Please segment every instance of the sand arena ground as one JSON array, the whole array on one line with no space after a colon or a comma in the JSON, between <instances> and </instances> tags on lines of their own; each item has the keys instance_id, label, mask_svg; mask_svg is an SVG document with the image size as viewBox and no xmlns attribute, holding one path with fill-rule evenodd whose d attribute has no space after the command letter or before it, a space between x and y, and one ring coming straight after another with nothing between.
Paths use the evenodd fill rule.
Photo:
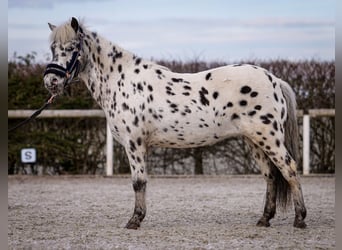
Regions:
<instances>
[{"instance_id":1,"label":"sand arena ground","mask_svg":"<svg viewBox=\"0 0 342 250\"><path fill-rule=\"evenodd\" d=\"M309 227L304 230L293 228L294 213L292 209L285 213L278 211L269 228L261 228L254 226L262 213L266 186L261 176L184 177L180 178L150 177L147 189L147 215L139 230L128 230L123 228L133 212L134 194L129 178L79 177L44 177L10 176L8 180L8 249L331 249L335 247L335 177L301 177L308 214L306 221Z\"/></svg>"}]
</instances>

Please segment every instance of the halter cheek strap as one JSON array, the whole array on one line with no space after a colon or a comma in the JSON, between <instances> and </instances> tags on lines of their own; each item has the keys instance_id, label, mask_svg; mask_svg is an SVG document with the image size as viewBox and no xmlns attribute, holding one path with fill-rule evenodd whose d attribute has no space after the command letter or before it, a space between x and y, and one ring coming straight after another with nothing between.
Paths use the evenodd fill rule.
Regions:
<instances>
[{"instance_id":1,"label":"halter cheek strap","mask_svg":"<svg viewBox=\"0 0 342 250\"><path fill-rule=\"evenodd\" d=\"M79 55L79 51L75 51L73 54L71 59L69 63L67 63L67 67L65 68L55 63L48 64L44 73L44 77L47 74L52 73L57 75L61 77L66 77L68 80L73 72L74 72L74 77L76 77L78 75L79 71L79 64L80 64L78 59Z\"/></svg>"}]
</instances>

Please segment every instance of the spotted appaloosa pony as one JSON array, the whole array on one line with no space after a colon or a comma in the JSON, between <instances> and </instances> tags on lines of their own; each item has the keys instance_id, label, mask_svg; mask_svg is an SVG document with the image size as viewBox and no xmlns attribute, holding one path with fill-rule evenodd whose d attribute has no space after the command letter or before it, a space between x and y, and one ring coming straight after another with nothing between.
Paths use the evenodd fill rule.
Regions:
<instances>
[{"instance_id":1,"label":"spotted appaloosa pony","mask_svg":"<svg viewBox=\"0 0 342 250\"><path fill-rule=\"evenodd\" d=\"M270 219L274 217L276 210L276 202L283 206L287 206L292 195L295 212L294 226L300 228L306 227L305 221L306 213L301 187L297 173L298 149L298 130L296 120L296 107L295 96L289 85L263 68L251 65L230 65L192 74L175 73L164 67L142 59L123 49L95 33L87 30L77 19L73 18L59 27L49 24L51 31L51 47L53 59L46 69L44 76L44 85L54 95L61 94L70 81L77 76L83 80L94 98L104 111L110 126L113 137L124 146L129 160L135 197L135 206L133 215L126 227L130 229L137 229L146 215L145 195L147 179L145 159L147 148L152 146L182 148L197 147L213 144L234 135L242 135L251 147L253 155L256 160L267 183L266 201L263 215L256 225L268 227Z\"/></svg>"}]
</instances>

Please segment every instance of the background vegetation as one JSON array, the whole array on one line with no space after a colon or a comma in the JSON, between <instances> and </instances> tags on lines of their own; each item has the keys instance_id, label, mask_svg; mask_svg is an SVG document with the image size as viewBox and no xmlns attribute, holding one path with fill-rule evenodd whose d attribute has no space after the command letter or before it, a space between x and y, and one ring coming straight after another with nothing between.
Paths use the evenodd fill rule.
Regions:
<instances>
[{"instance_id":1,"label":"background vegetation","mask_svg":"<svg viewBox=\"0 0 342 250\"><path fill-rule=\"evenodd\" d=\"M103 174L105 164L105 119L95 118L82 118L74 119L38 119L8 135L8 174L24 173L65 174ZM148 172L158 174L195 174L258 173L259 169L251 158L246 144L239 137L226 140L213 146L190 149L173 149L155 148L149 152L148 163ZM272 61L246 61L238 63L248 63L258 65L267 69L277 76L290 83L297 95L298 108L303 110L335 107L335 72L334 61L326 62L311 60L294 62L282 60ZM45 65L35 63L35 53L16 57L8 63L8 109L38 109L48 97L48 93L44 87L42 81ZM311 120L311 171L318 173L333 173L335 169L335 119L318 117ZM78 83L71 86L63 97L59 98L51 108L56 109L99 109L84 84ZM191 62L171 61L160 61L156 62L178 72L196 72L224 65L228 63L214 62L210 63L196 60ZM115 142L114 153L114 173L129 173L128 162L123 148ZM26 147L33 147L37 149L38 155L38 163L32 167L24 166L20 161L20 149ZM18 123L20 119L8 119L8 128ZM301 127L301 118L298 123Z\"/></svg>"}]
</instances>

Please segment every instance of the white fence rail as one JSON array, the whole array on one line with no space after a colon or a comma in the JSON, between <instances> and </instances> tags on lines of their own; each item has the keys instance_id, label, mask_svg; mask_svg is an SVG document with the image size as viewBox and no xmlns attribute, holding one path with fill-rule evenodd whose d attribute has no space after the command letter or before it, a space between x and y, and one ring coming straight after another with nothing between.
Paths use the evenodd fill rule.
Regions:
<instances>
[{"instance_id":1,"label":"white fence rail","mask_svg":"<svg viewBox=\"0 0 342 250\"><path fill-rule=\"evenodd\" d=\"M297 116L303 118L303 174L306 175L310 173L310 118L315 117L335 117L335 109L311 109L306 112L299 110L297 112ZM38 118L73 118L96 117L105 118L104 110L46 110L42 112ZM106 176L113 176L113 138L108 124L107 122L106 131L106 150L107 154L106 159ZM8 110L8 118L26 118L36 111L34 110Z\"/></svg>"}]
</instances>

